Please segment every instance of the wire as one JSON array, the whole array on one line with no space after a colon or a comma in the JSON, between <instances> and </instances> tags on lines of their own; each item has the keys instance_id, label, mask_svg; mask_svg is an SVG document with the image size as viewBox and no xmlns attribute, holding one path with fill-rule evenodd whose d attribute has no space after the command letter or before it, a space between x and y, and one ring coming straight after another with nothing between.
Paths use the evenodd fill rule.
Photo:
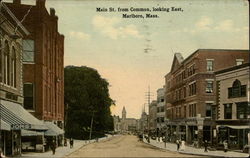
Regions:
<instances>
[{"instance_id":1,"label":"wire","mask_svg":"<svg viewBox=\"0 0 250 158\"><path fill-rule=\"evenodd\" d=\"M20 23L18 23L15 29L15 34L17 30L20 25L21 24L22 24L22 23L26 18L29 14L33 6L31 5L29 9L23 17L21 21L20 22Z\"/></svg>"}]
</instances>

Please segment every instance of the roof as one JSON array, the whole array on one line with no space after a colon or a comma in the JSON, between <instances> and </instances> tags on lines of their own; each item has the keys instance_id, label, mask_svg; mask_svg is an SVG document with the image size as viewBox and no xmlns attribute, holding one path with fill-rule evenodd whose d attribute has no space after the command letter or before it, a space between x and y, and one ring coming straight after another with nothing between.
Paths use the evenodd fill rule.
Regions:
<instances>
[{"instance_id":1,"label":"roof","mask_svg":"<svg viewBox=\"0 0 250 158\"><path fill-rule=\"evenodd\" d=\"M48 130L44 132L44 135L47 136L57 136L65 133L64 132L64 131L56 125L54 123L50 122L44 122L45 124L48 128Z\"/></svg>"},{"instance_id":2,"label":"roof","mask_svg":"<svg viewBox=\"0 0 250 158\"><path fill-rule=\"evenodd\" d=\"M27 30L22 24L10 10L1 0L0 3L0 10L2 14L2 12L6 15L4 16L8 16L9 17L5 17L10 21L12 21L12 23L16 23L13 25L16 25L17 29L20 28L22 32L26 35L29 35L29 32Z\"/></svg>"},{"instance_id":3,"label":"roof","mask_svg":"<svg viewBox=\"0 0 250 158\"><path fill-rule=\"evenodd\" d=\"M250 63L247 63L243 64L236 66L231 67L221 70L215 72L215 74L219 74L231 71L239 69L246 67L249 67L250 65Z\"/></svg>"}]
</instances>

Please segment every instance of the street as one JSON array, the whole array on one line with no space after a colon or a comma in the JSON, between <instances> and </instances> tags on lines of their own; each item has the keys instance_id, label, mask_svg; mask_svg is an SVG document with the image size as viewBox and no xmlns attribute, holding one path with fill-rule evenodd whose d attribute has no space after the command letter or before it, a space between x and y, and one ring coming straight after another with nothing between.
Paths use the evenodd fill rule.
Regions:
<instances>
[{"instance_id":1,"label":"street","mask_svg":"<svg viewBox=\"0 0 250 158\"><path fill-rule=\"evenodd\" d=\"M90 144L83 147L67 156L68 157L196 157L193 155L181 154L177 152L168 151L160 149L144 143L143 142L139 142L137 137L132 135L123 135L121 136L117 136L110 139L95 143Z\"/></svg>"}]
</instances>

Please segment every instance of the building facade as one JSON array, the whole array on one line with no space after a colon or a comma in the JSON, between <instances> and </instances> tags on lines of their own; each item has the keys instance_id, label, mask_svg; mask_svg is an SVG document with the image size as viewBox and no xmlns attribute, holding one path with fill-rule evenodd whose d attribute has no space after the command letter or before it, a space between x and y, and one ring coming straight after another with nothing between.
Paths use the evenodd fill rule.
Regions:
<instances>
[{"instance_id":1,"label":"building facade","mask_svg":"<svg viewBox=\"0 0 250 158\"><path fill-rule=\"evenodd\" d=\"M165 88L161 88L157 90L157 115L156 113L157 117L157 132L158 134L162 132L165 127L165 120L166 116L165 111Z\"/></svg>"},{"instance_id":2,"label":"building facade","mask_svg":"<svg viewBox=\"0 0 250 158\"><path fill-rule=\"evenodd\" d=\"M21 0L15 0L11 3L7 4L8 6L17 17L18 19L22 19L28 11L29 13L23 22L24 25L30 33L28 37L24 39L23 54L23 78L24 100L24 107L40 120L51 121L55 122L59 127L63 128L64 112L64 59L64 36L58 32L58 18L55 14L55 11L52 7L49 14L45 6L45 0L36 0L36 6L21 4Z\"/></svg>"},{"instance_id":3,"label":"building facade","mask_svg":"<svg viewBox=\"0 0 250 158\"><path fill-rule=\"evenodd\" d=\"M168 98L166 102L166 108L168 136L173 142L177 139L183 139L189 144L193 144L199 146L201 146L204 140L208 141L212 144L216 143L216 134L212 131L216 131L215 120L215 109L216 101L215 76L214 72L220 70L233 66L240 63L246 63L249 59L249 55L247 50L226 50L204 49L199 49L185 59L184 59L180 53L175 54L170 72L165 76L166 92L166 98Z\"/></svg>"},{"instance_id":4,"label":"building facade","mask_svg":"<svg viewBox=\"0 0 250 158\"><path fill-rule=\"evenodd\" d=\"M3 154L8 156L21 155L21 131L26 130L38 130L43 131L47 129L43 124L43 123L27 112L23 107L23 70L22 60L23 56L22 52L23 44L23 39L30 34L26 29L3 2L0 1L0 151Z\"/></svg>"},{"instance_id":5,"label":"building facade","mask_svg":"<svg viewBox=\"0 0 250 158\"><path fill-rule=\"evenodd\" d=\"M228 141L229 149L238 149L243 150L246 145L250 144L249 140L250 128L250 101L249 103L250 95L250 89L249 80L250 72L249 74L250 67L250 63L243 64L238 62L239 66L230 67L230 68L215 72L216 76L217 88L217 117L216 121L217 125L216 124L217 130L217 138L218 146L222 148L224 140Z\"/></svg>"}]
</instances>

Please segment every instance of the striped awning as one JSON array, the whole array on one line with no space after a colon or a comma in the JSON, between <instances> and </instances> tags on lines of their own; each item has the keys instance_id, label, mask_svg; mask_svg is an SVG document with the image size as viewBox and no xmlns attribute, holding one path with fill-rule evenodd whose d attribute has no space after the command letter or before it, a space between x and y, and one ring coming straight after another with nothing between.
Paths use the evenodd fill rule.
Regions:
<instances>
[{"instance_id":1,"label":"striped awning","mask_svg":"<svg viewBox=\"0 0 250 158\"><path fill-rule=\"evenodd\" d=\"M10 125L6 123L6 122L1 119L0 118L1 123L0 121L0 130L3 130L10 131L11 129Z\"/></svg>"},{"instance_id":2,"label":"striped awning","mask_svg":"<svg viewBox=\"0 0 250 158\"><path fill-rule=\"evenodd\" d=\"M19 104L7 101L1 100L0 107L0 118L5 122L10 125L11 129L14 130L26 129L39 130L45 130L49 129L44 125L44 123L36 118L27 111L20 105Z\"/></svg>"},{"instance_id":3,"label":"striped awning","mask_svg":"<svg viewBox=\"0 0 250 158\"><path fill-rule=\"evenodd\" d=\"M44 132L45 136L57 136L65 133L64 132L64 131L56 125L54 123L50 122L44 122L48 128L48 130Z\"/></svg>"}]
</instances>

